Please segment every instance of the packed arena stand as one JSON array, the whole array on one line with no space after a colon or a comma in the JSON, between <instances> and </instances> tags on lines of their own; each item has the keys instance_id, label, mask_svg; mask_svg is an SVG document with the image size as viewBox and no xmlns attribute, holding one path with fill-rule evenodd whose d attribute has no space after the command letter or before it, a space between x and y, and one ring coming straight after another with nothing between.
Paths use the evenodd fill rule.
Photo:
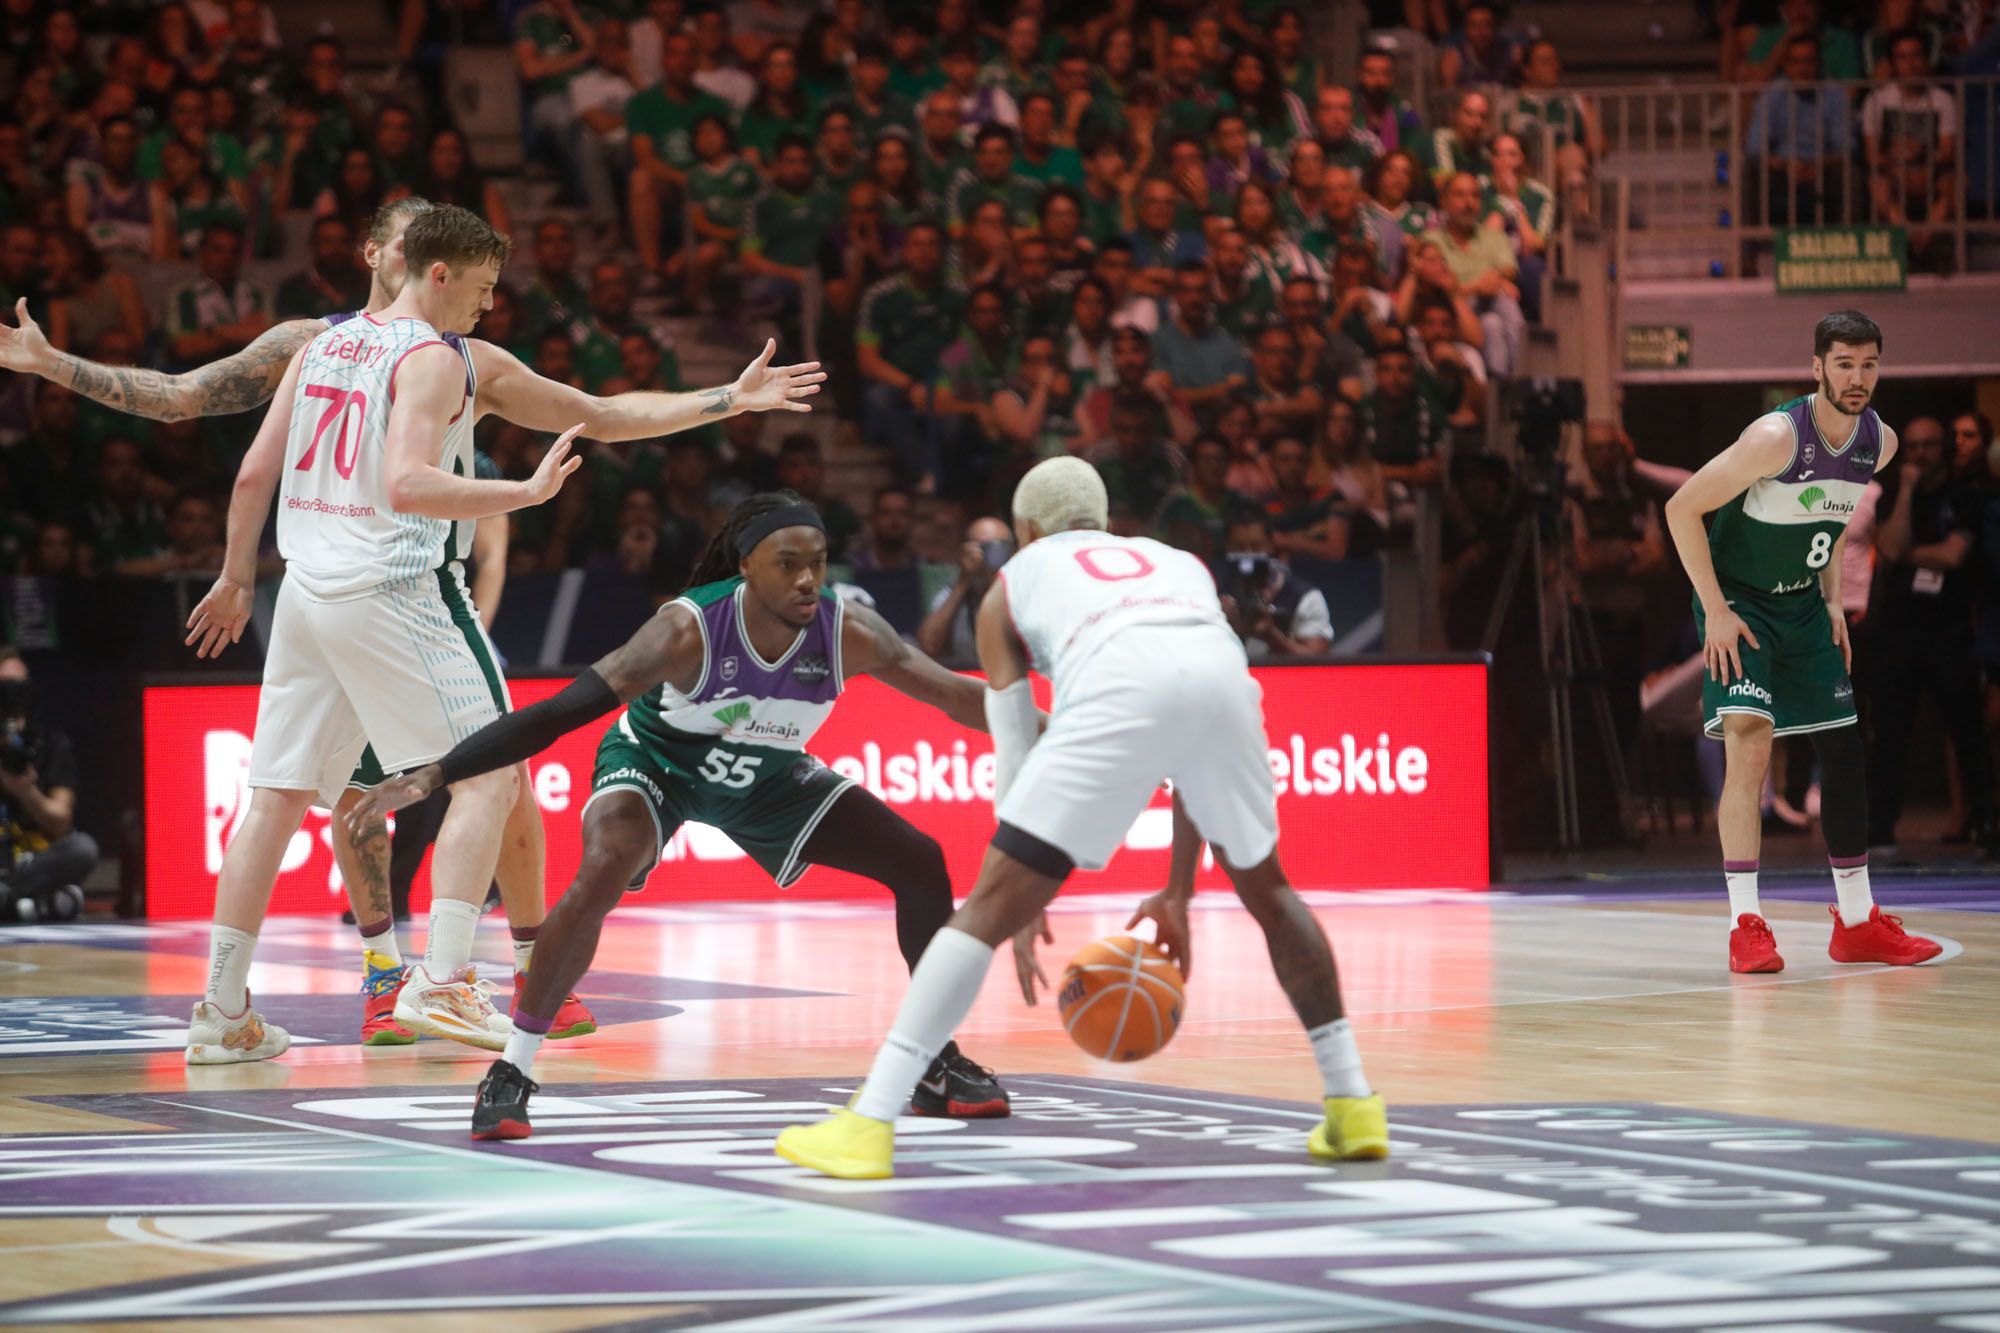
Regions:
<instances>
[{"instance_id":1,"label":"packed arena stand","mask_svg":"<svg viewBox=\"0 0 2000 1333\"><path fill-rule=\"evenodd\" d=\"M544 375L598 395L725 383L769 335L833 372L817 414L791 434L747 416L667 439L595 444L557 503L513 516L509 599L494 634L518 665L583 659L597 640L550 624L584 604L644 608L673 596L734 499L780 483L815 499L827 515L836 579L949 657L966 647L962 609L984 578L986 527L1036 460L1073 453L1099 468L1118 532L1153 534L1202 553L1225 579L1240 555L1314 616L1244 623L1268 652L1480 647L1488 569L1531 486L1514 468L1508 378L1563 372L1554 302L1577 281L1565 257L1579 236L1616 236L1618 275L1768 276L1779 227L1891 225L1905 229L1913 273L1996 268L1992 74L2000 47L1991 4L1722 3L1685 8L1701 91L1646 92L1643 56L1569 51L1566 36L1486 3L1047 5L531 0L47 4L10 0L0 12L0 294L37 326L13 335L0 400L0 565L8 573L5 636L29 655L121 654L149 670L187 669L169 632L212 567L234 468L259 417L115 411L55 356L181 374L243 349L274 323L359 309L369 289L360 247L381 204L410 195L471 207L516 238L514 258L478 334ZM1584 603L1603 628L1620 742L1639 743L1642 668L1665 665L1686 592L1646 544L1663 491L1627 480L1615 403L1596 400L1566 446ZM478 442L502 476L529 476L552 439L487 416ZM1965 626L1987 606L1984 552L1963 569ZM1691 468L1727 440L1702 438L1662 461ZM1975 406L1963 383L1924 409L1942 415ZM1693 187L1654 164L1699 164ZM1986 504L1983 455L1965 473Z\"/></svg>"}]
</instances>

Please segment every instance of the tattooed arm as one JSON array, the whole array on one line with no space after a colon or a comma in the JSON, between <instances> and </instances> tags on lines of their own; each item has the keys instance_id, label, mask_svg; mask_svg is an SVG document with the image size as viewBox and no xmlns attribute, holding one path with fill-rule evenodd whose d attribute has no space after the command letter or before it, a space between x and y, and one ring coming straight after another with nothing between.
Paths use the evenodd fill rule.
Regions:
<instances>
[{"instance_id":1,"label":"tattooed arm","mask_svg":"<svg viewBox=\"0 0 2000 1333\"><path fill-rule=\"evenodd\" d=\"M323 320L290 320L265 331L240 352L184 374L172 375L148 369L102 364L53 348L27 311L25 300L17 304L18 328L0 327L0 367L43 377L113 409L150 419L171 421L244 412L267 402L274 394L292 356L328 326Z\"/></svg>"},{"instance_id":2,"label":"tattooed arm","mask_svg":"<svg viewBox=\"0 0 2000 1333\"><path fill-rule=\"evenodd\" d=\"M651 438L689 429L744 412L776 410L810 412L809 398L826 378L816 362L773 368L769 364L776 348L773 340L733 383L692 393L632 392L601 398L540 376L503 349L481 340L471 340L478 383L478 409L534 430L555 431L582 420L587 438L610 441Z\"/></svg>"}]
</instances>

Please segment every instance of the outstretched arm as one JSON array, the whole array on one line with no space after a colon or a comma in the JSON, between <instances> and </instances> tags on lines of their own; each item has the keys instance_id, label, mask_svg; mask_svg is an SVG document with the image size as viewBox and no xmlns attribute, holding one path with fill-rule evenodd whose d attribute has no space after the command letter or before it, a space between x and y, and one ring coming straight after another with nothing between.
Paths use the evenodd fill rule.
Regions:
<instances>
[{"instance_id":1,"label":"outstretched arm","mask_svg":"<svg viewBox=\"0 0 2000 1333\"><path fill-rule=\"evenodd\" d=\"M387 499L395 511L454 521L476 520L541 503L551 497L581 460L570 456L571 444L581 426L572 426L546 454L534 477L525 482L471 478L450 474L436 464L437 444L456 415L472 407L465 400L462 366L457 354L441 342L417 346L390 374L391 405L386 434L384 476Z\"/></svg>"},{"instance_id":2,"label":"outstretched arm","mask_svg":"<svg viewBox=\"0 0 2000 1333\"><path fill-rule=\"evenodd\" d=\"M38 324L29 316L25 299L17 303L18 328L0 325L0 367L38 375L115 410L157 420L171 421L244 412L271 399L293 355L329 326L322 320L292 320L263 332L239 352L184 374L170 375L148 369L107 365L52 348Z\"/></svg>"},{"instance_id":3,"label":"outstretched arm","mask_svg":"<svg viewBox=\"0 0 2000 1333\"><path fill-rule=\"evenodd\" d=\"M685 606L667 605L642 626L624 645L607 655L551 698L501 717L458 744L440 760L391 779L368 793L346 818L356 838L363 841L380 833L382 816L419 801L438 788L520 763L541 752L563 735L607 713L666 680L691 689L701 668L705 644L694 617Z\"/></svg>"},{"instance_id":4,"label":"outstretched arm","mask_svg":"<svg viewBox=\"0 0 2000 1333\"><path fill-rule=\"evenodd\" d=\"M849 603L845 612L841 648L845 672L850 676L869 674L905 695L939 709L961 725L980 731L988 730L983 703L984 690L979 679L947 670L904 639L874 610Z\"/></svg>"},{"instance_id":5,"label":"outstretched arm","mask_svg":"<svg viewBox=\"0 0 2000 1333\"><path fill-rule=\"evenodd\" d=\"M659 437L746 412L775 410L806 412L825 377L817 361L779 368L769 365L776 346L774 339L732 384L689 393L635 391L605 398L542 377L503 349L475 339L471 342L479 385L479 409L533 430L556 431L579 421L589 439L616 441Z\"/></svg>"}]
</instances>

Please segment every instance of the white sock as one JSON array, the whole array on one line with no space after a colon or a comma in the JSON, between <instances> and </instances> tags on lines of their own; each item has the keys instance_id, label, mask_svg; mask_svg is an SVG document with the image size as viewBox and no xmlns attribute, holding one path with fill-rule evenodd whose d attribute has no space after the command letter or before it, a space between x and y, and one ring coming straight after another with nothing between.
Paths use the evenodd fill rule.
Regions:
<instances>
[{"instance_id":1,"label":"white sock","mask_svg":"<svg viewBox=\"0 0 2000 1333\"><path fill-rule=\"evenodd\" d=\"M945 927L933 937L917 965L895 1021L852 1108L866 1117L893 1122L903 1111L917 1083L975 1002L993 957L994 948L957 929Z\"/></svg>"},{"instance_id":2,"label":"white sock","mask_svg":"<svg viewBox=\"0 0 2000 1333\"><path fill-rule=\"evenodd\" d=\"M1851 928L1866 924L1874 906L1868 865L1864 856L1858 865L1833 865L1834 887L1837 895L1839 918L1844 925Z\"/></svg>"},{"instance_id":3,"label":"white sock","mask_svg":"<svg viewBox=\"0 0 2000 1333\"><path fill-rule=\"evenodd\" d=\"M533 1064L545 1034L526 1032L517 1025L508 1039L502 1058L513 1065L525 1075L532 1076Z\"/></svg>"},{"instance_id":4,"label":"white sock","mask_svg":"<svg viewBox=\"0 0 2000 1333\"><path fill-rule=\"evenodd\" d=\"M372 953L390 965L401 966L404 961L401 954L397 934L392 920L382 932L372 936L363 932L360 937L364 952L364 965L368 961L367 956Z\"/></svg>"},{"instance_id":5,"label":"white sock","mask_svg":"<svg viewBox=\"0 0 2000 1333\"><path fill-rule=\"evenodd\" d=\"M535 943L532 937L525 940L515 937L511 942L515 972L526 972L529 967Z\"/></svg>"},{"instance_id":6,"label":"white sock","mask_svg":"<svg viewBox=\"0 0 2000 1333\"><path fill-rule=\"evenodd\" d=\"M480 913L476 905L452 900L434 900L431 908L430 925L423 966L432 981L442 981L469 965L474 935Z\"/></svg>"},{"instance_id":7,"label":"white sock","mask_svg":"<svg viewBox=\"0 0 2000 1333\"><path fill-rule=\"evenodd\" d=\"M1361 1060L1349 1020L1343 1018L1308 1031L1308 1037L1322 1077L1325 1096L1351 1098L1369 1096L1371 1090L1363 1071Z\"/></svg>"},{"instance_id":8,"label":"white sock","mask_svg":"<svg viewBox=\"0 0 2000 1333\"><path fill-rule=\"evenodd\" d=\"M204 998L230 1016L241 1015L248 1003L247 981L257 937L228 927L213 924L211 931L210 970Z\"/></svg>"},{"instance_id":9,"label":"white sock","mask_svg":"<svg viewBox=\"0 0 2000 1333\"><path fill-rule=\"evenodd\" d=\"M1725 881L1729 898L1731 927L1744 914L1761 915L1758 892L1759 864L1755 861L1738 862L1724 861Z\"/></svg>"}]
</instances>

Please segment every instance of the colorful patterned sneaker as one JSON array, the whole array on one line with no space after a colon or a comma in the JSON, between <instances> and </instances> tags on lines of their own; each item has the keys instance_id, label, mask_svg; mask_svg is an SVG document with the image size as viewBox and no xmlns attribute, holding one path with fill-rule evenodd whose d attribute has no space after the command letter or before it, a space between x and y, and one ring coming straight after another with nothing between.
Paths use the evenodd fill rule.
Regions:
<instances>
[{"instance_id":1,"label":"colorful patterned sneaker","mask_svg":"<svg viewBox=\"0 0 2000 1333\"><path fill-rule=\"evenodd\" d=\"M562 1040L590 1034L597 1030L594 1016L573 993L565 997L546 1036L547 1040ZM527 976L524 969L514 972L514 994L516 1006Z\"/></svg>"},{"instance_id":2,"label":"colorful patterned sneaker","mask_svg":"<svg viewBox=\"0 0 2000 1333\"><path fill-rule=\"evenodd\" d=\"M1829 907L1835 919L1828 953L1835 962L1852 963L1871 962L1902 966L1918 964L1935 957L1942 951L1942 945L1927 937L1909 935L1903 930L1900 917L1882 914L1880 906L1874 906L1867 921L1860 926L1848 927L1840 919L1837 907Z\"/></svg>"},{"instance_id":3,"label":"colorful patterned sneaker","mask_svg":"<svg viewBox=\"0 0 2000 1333\"><path fill-rule=\"evenodd\" d=\"M511 1020L492 1005L493 985L479 980L470 965L441 980L431 978L422 963L407 966L405 980L393 1007L394 1021L414 1033L444 1037L483 1049L503 1050L512 1031Z\"/></svg>"},{"instance_id":4,"label":"colorful patterned sneaker","mask_svg":"<svg viewBox=\"0 0 2000 1333\"><path fill-rule=\"evenodd\" d=\"M1324 1097L1325 1120L1309 1134L1308 1148L1312 1156L1337 1160L1377 1159L1389 1156L1389 1142L1385 1104L1379 1093L1359 1098Z\"/></svg>"},{"instance_id":5,"label":"colorful patterned sneaker","mask_svg":"<svg viewBox=\"0 0 2000 1333\"><path fill-rule=\"evenodd\" d=\"M840 1179L882 1179L893 1175L894 1125L842 1108L830 1117L815 1124L789 1127L780 1133L773 1148L777 1155L796 1164Z\"/></svg>"},{"instance_id":6,"label":"colorful patterned sneaker","mask_svg":"<svg viewBox=\"0 0 2000 1333\"><path fill-rule=\"evenodd\" d=\"M416 1042L416 1034L396 1024L393 1011L405 977L405 966L371 950L364 949L364 963L367 970L361 992L364 996L364 1015L361 1031L361 1044L368 1046L406 1045Z\"/></svg>"},{"instance_id":7,"label":"colorful patterned sneaker","mask_svg":"<svg viewBox=\"0 0 2000 1333\"><path fill-rule=\"evenodd\" d=\"M222 1064L267 1060L284 1053L290 1045L290 1035L283 1029L265 1022L249 1001L247 995L243 1013L230 1016L218 1006L203 1000L194 1005L185 1060L189 1065Z\"/></svg>"},{"instance_id":8,"label":"colorful patterned sneaker","mask_svg":"<svg viewBox=\"0 0 2000 1333\"><path fill-rule=\"evenodd\" d=\"M503 1059L493 1062L479 1087L472 1118L471 1135L476 1140L512 1140L530 1137L532 1130L527 1111L527 1098L541 1088L510 1062Z\"/></svg>"},{"instance_id":9,"label":"colorful patterned sneaker","mask_svg":"<svg viewBox=\"0 0 2000 1333\"><path fill-rule=\"evenodd\" d=\"M942 1049L914 1090L911 1101L912 1112L917 1115L959 1118L1000 1118L1008 1116L1011 1110L1009 1096L998 1082L992 1070L972 1062L952 1040Z\"/></svg>"},{"instance_id":10,"label":"colorful patterned sneaker","mask_svg":"<svg viewBox=\"0 0 2000 1333\"><path fill-rule=\"evenodd\" d=\"M1774 935L1764 918L1757 914L1745 913L1738 917L1729 939L1729 966L1733 973L1775 973L1783 970L1784 963L1776 948Z\"/></svg>"}]
</instances>

